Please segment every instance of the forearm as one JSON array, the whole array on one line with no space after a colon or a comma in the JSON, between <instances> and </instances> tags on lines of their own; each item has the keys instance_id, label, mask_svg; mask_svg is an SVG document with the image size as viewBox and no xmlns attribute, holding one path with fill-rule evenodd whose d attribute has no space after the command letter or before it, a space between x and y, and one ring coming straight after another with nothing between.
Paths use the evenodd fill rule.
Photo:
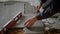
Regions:
<instances>
[{"instance_id":1,"label":"forearm","mask_svg":"<svg viewBox=\"0 0 60 34\"><path fill-rule=\"evenodd\" d=\"M48 11L44 13L43 11L41 16L41 13L36 16L36 19L39 20L51 17L52 16L58 12L54 10L52 11Z\"/></svg>"}]
</instances>

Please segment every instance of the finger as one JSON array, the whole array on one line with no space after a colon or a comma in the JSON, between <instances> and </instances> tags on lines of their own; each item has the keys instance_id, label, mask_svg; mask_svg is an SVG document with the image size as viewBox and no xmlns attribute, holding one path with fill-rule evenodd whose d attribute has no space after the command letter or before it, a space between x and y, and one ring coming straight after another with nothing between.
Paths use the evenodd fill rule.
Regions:
<instances>
[{"instance_id":1,"label":"finger","mask_svg":"<svg viewBox=\"0 0 60 34\"><path fill-rule=\"evenodd\" d=\"M31 24L33 23L29 22L24 26L28 27L31 27Z\"/></svg>"},{"instance_id":2,"label":"finger","mask_svg":"<svg viewBox=\"0 0 60 34\"><path fill-rule=\"evenodd\" d=\"M28 20L26 21L25 21L24 25L25 25L30 21Z\"/></svg>"},{"instance_id":3,"label":"finger","mask_svg":"<svg viewBox=\"0 0 60 34\"><path fill-rule=\"evenodd\" d=\"M29 22L26 26L28 27L32 27L33 23L34 22Z\"/></svg>"},{"instance_id":4,"label":"finger","mask_svg":"<svg viewBox=\"0 0 60 34\"><path fill-rule=\"evenodd\" d=\"M28 26L29 22L24 25L27 26Z\"/></svg>"}]
</instances>

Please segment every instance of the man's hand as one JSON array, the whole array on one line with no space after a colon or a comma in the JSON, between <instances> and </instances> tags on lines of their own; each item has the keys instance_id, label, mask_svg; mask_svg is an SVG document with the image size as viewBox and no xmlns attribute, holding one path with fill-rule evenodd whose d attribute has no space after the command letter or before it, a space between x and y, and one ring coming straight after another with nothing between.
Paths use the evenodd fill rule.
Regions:
<instances>
[{"instance_id":1,"label":"man's hand","mask_svg":"<svg viewBox=\"0 0 60 34\"><path fill-rule=\"evenodd\" d=\"M39 9L40 11L39 6L35 7L36 14L37 13L41 12L39 11Z\"/></svg>"},{"instance_id":2,"label":"man's hand","mask_svg":"<svg viewBox=\"0 0 60 34\"><path fill-rule=\"evenodd\" d=\"M42 5L42 2L40 2L35 9L37 13L41 12L39 11Z\"/></svg>"},{"instance_id":3,"label":"man's hand","mask_svg":"<svg viewBox=\"0 0 60 34\"><path fill-rule=\"evenodd\" d=\"M37 20L36 17L32 17L30 18L27 20L26 20L24 25L26 26L24 27L32 27L32 26L36 21Z\"/></svg>"}]
</instances>

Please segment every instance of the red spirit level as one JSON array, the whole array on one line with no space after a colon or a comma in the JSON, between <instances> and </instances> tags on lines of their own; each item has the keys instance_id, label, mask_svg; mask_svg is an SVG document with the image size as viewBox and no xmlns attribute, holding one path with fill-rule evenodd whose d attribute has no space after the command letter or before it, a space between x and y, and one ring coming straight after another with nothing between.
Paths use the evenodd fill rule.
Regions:
<instances>
[{"instance_id":1,"label":"red spirit level","mask_svg":"<svg viewBox=\"0 0 60 34\"><path fill-rule=\"evenodd\" d=\"M1 15L0 16L3 16L3 17L0 17L1 20L0 20L1 22L0 22L0 34L3 34L4 31L6 31L8 29L11 28L14 24L16 24L17 22L22 17L22 12L20 11L19 12L12 12L12 14L9 14L10 12L8 12L8 15L6 16L6 13L3 12L1 12ZM10 16L12 19L10 19ZM4 13L3 15L2 13ZM3 18L3 17L5 17ZM5 15L5 16L4 15ZM14 15L14 16L13 16ZM3 20L3 21L2 21Z\"/></svg>"}]
</instances>

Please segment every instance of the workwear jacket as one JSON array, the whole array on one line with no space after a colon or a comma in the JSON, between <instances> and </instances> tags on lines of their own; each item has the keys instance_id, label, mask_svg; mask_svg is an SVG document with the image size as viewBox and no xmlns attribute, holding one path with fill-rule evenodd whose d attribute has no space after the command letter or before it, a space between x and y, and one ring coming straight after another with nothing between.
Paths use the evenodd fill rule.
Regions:
<instances>
[{"instance_id":1,"label":"workwear jacket","mask_svg":"<svg viewBox=\"0 0 60 34\"><path fill-rule=\"evenodd\" d=\"M40 13L35 17L39 20L43 19L53 16L55 14L60 12L59 9L60 11L60 4L59 0L41 0L42 4L43 2L42 8L44 9L42 13Z\"/></svg>"}]
</instances>

